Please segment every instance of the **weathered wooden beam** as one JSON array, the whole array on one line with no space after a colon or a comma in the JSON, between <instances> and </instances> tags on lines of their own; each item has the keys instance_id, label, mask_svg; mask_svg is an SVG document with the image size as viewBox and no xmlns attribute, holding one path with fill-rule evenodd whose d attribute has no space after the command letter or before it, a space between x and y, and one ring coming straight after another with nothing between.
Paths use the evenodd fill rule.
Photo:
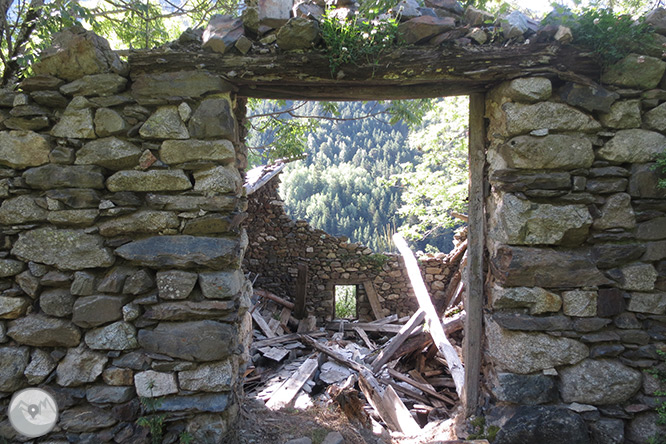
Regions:
<instances>
[{"instance_id":1,"label":"weathered wooden beam","mask_svg":"<svg viewBox=\"0 0 666 444\"><path fill-rule=\"evenodd\" d=\"M256 350L262 347L271 346L278 344L285 343L283 342L298 341L300 338L300 334L296 333L286 334L287 335L278 336L273 338L256 341L251 344L251 349ZM311 337L319 337L326 336L326 332L310 332L309 335Z\"/></svg>"},{"instance_id":2,"label":"weathered wooden beam","mask_svg":"<svg viewBox=\"0 0 666 444\"><path fill-rule=\"evenodd\" d=\"M359 336L368 348L372 351L376 350L378 348L370 340L366 332L360 328L356 327L353 327L354 332Z\"/></svg>"},{"instance_id":3,"label":"weathered wooden beam","mask_svg":"<svg viewBox=\"0 0 666 444\"><path fill-rule=\"evenodd\" d=\"M357 362L347 358L325 346L321 344L311 337L307 335L300 335L300 340L305 344L323 353L332 358L338 362L358 372L362 370L368 370L365 366Z\"/></svg>"},{"instance_id":4,"label":"weathered wooden beam","mask_svg":"<svg viewBox=\"0 0 666 444\"><path fill-rule=\"evenodd\" d=\"M469 126L470 130L469 151L469 217L466 286L464 305L467 315L464 332L463 351L466 366L464 391L461 397L467 418L475 413L478 401L480 368L481 364L481 349L484 289L484 278L483 263L485 234L484 193L485 144L486 135L484 118L485 112L485 97L481 94L475 94L470 97L470 107Z\"/></svg>"},{"instance_id":5,"label":"weathered wooden beam","mask_svg":"<svg viewBox=\"0 0 666 444\"><path fill-rule=\"evenodd\" d=\"M291 310L295 309L294 308L294 304L266 290L262 289L254 289L253 291L255 295L275 302Z\"/></svg>"},{"instance_id":6,"label":"weathered wooden beam","mask_svg":"<svg viewBox=\"0 0 666 444\"><path fill-rule=\"evenodd\" d=\"M370 281L364 281L363 285L374 315L376 320L379 320L384 318L383 310L379 301L376 291L372 282Z\"/></svg>"},{"instance_id":7,"label":"weathered wooden beam","mask_svg":"<svg viewBox=\"0 0 666 444\"><path fill-rule=\"evenodd\" d=\"M377 373L385 363L389 361L396 352L413 331L420 326L425 317L425 312L422 310L418 310L404 326L400 330L397 335L390 339L377 356L372 363L371 367L374 373Z\"/></svg>"},{"instance_id":8,"label":"weathered wooden beam","mask_svg":"<svg viewBox=\"0 0 666 444\"><path fill-rule=\"evenodd\" d=\"M300 263L297 267L296 296L296 300L293 309L295 318L300 320L304 318L306 314L306 304L308 280L308 264Z\"/></svg>"},{"instance_id":9,"label":"weathered wooden beam","mask_svg":"<svg viewBox=\"0 0 666 444\"><path fill-rule=\"evenodd\" d=\"M267 338L274 338L276 335L265 320L261 315L258 310L252 311L252 318Z\"/></svg>"},{"instance_id":10,"label":"weathered wooden beam","mask_svg":"<svg viewBox=\"0 0 666 444\"><path fill-rule=\"evenodd\" d=\"M276 391L266 403L266 407L272 410L277 410L287 406L298 392L314 373L318 367L318 359L315 357L311 357L306 360L291 377L286 380Z\"/></svg>"},{"instance_id":11,"label":"weathered wooden beam","mask_svg":"<svg viewBox=\"0 0 666 444\"><path fill-rule=\"evenodd\" d=\"M406 383L420 390L424 393L446 403L451 406L455 406L456 402L449 397L443 394L438 392L431 387L429 387L429 384L424 384L420 382L414 380L408 376L401 373L393 369L388 369L389 375L396 379Z\"/></svg>"},{"instance_id":12,"label":"weathered wooden beam","mask_svg":"<svg viewBox=\"0 0 666 444\"><path fill-rule=\"evenodd\" d=\"M403 257L410 281L420 307L425 312L426 320L430 334L436 347L445 358L449 369L456 385L456 391L459 397L463 392L464 378L465 371L461 361L456 351L447 338L438 315L434 307L426 286L424 282L416 259L401 234L397 233L393 235L394 244Z\"/></svg>"},{"instance_id":13,"label":"weathered wooden beam","mask_svg":"<svg viewBox=\"0 0 666 444\"><path fill-rule=\"evenodd\" d=\"M403 325L389 324L358 323L345 322L341 321L334 321L327 323L326 330L340 331L341 325L344 325L344 331L350 331L357 327L362 329L368 332L391 333L395 334L399 332Z\"/></svg>"},{"instance_id":14,"label":"weathered wooden beam","mask_svg":"<svg viewBox=\"0 0 666 444\"><path fill-rule=\"evenodd\" d=\"M320 49L303 53L283 52L276 54L256 54L240 55L233 53L221 54L205 51L167 51L160 50L132 51L129 56L132 78L144 73L159 73L171 71L200 70L216 73L229 82L231 88L243 96L262 98L341 100L397 99L402 98L437 97L486 91L489 86L511 78L533 75L560 77L589 83L588 78L598 78L600 68L591 56L573 47L551 42L503 47L491 46L404 46L384 55L376 63L352 64L342 66L335 76L331 75L328 58Z\"/></svg>"}]
</instances>

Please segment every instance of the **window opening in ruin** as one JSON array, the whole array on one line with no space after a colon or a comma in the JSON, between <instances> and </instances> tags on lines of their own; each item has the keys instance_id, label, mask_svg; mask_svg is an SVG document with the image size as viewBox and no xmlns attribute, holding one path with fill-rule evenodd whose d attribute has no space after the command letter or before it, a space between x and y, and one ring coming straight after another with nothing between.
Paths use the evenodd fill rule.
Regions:
<instances>
[{"instance_id":1,"label":"window opening in ruin","mask_svg":"<svg viewBox=\"0 0 666 444\"><path fill-rule=\"evenodd\" d=\"M357 285L335 285L335 319L355 319L358 317L357 312Z\"/></svg>"}]
</instances>

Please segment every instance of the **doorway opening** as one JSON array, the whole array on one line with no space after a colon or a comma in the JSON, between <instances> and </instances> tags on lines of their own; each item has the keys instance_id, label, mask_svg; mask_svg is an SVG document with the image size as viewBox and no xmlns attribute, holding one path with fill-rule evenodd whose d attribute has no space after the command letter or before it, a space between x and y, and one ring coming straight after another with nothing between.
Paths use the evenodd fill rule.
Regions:
<instances>
[{"instance_id":1,"label":"doorway opening","mask_svg":"<svg viewBox=\"0 0 666 444\"><path fill-rule=\"evenodd\" d=\"M357 285L335 285L334 289L335 307L334 319L358 319L357 300Z\"/></svg>"}]
</instances>

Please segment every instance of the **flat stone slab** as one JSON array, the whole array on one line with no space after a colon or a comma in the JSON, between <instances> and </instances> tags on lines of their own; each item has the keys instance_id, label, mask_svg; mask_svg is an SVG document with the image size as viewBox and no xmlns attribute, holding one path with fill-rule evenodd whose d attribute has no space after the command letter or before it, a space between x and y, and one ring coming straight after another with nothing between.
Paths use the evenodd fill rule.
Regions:
<instances>
[{"instance_id":1,"label":"flat stone slab","mask_svg":"<svg viewBox=\"0 0 666 444\"><path fill-rule=\"evenodd\" d=\"M153 330L140 330L138 336L139 345L147 351L166 355L180 359L206 361L215 361L225 359L235 351L238 333L231 325L209 320L204 321L182 322L162 322Z\"/></svg>"},{"instance_id":2,"label":"flat stone slab","mask_svg":"<svg viewBox=\"0 0 666 444\"><path fill-rule=\"evenodd\" d=\"M240 246L239 241L225 238L199 237L181 235L177 236L158 236L131 242L122 246L116 250L116 254L123 258L139 265L161 269L170 267L179 268L191 268L202 266L218 269L232 267L238 263Z\"/></svg>"}]
</instances>

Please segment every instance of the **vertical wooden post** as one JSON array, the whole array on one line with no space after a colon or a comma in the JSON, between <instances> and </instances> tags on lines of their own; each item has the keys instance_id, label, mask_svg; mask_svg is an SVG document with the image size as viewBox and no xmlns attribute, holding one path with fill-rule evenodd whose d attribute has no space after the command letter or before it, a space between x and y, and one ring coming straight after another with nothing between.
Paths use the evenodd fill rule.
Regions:
<instances>
[{"instance_id":1,"label":"vertical wooden post","mask_svg":"<svg viewBox=\"0 0 666 444\"><path fill-rule=\"evenodd\" d=\"M298 263L298 270L296 286L296 299L294 309L294 317L299 320L304 318L306 314L306 299L308 280L308 265L303 263Z\"/></svg>"},{"instance_id":2,"label":"vertical wooden post","mask_svg":"<svg viewBox=\"0 0 666 444\"><path fill-rule=\"evenodd\" d=\"M481 93L475 93L470 96L469 131L469 215L467 265L467 279L464 305L467 314L465 324L463 349L465 365L465 379L464 390L462 399L467 417L475 413L478 401L481 354L482 323L483 311L484 291L483 268L485 215L484 206L485 129L484 117L485 111L485 95Z\"/></svg>"}]
</instances>

